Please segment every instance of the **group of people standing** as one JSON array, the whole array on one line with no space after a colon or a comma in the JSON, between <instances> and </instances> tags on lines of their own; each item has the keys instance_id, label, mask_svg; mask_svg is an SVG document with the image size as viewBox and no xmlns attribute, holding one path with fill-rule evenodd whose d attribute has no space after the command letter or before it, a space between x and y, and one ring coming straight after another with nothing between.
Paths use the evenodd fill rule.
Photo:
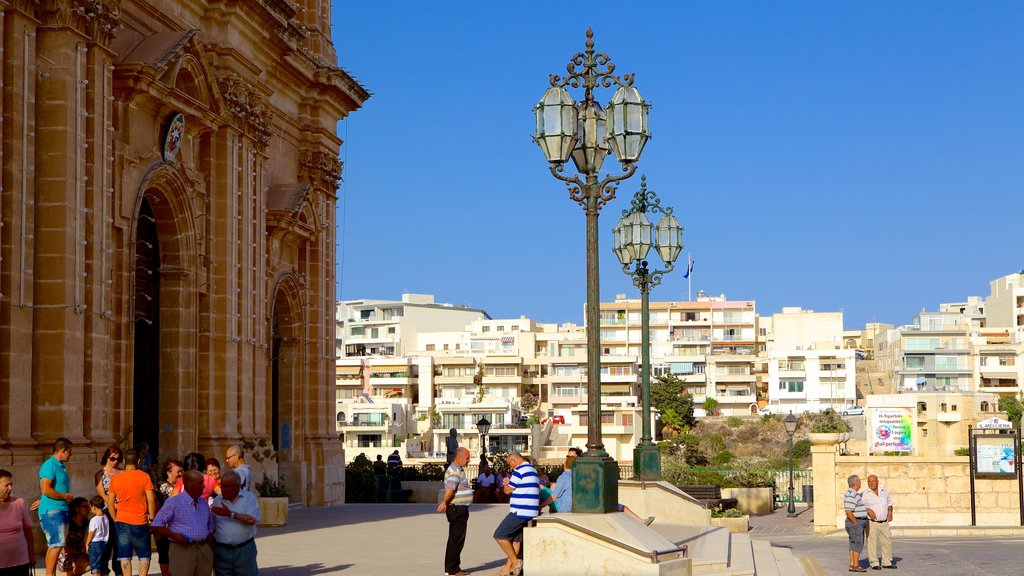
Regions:
<instances>
[{"instance_id":1,"label":"group of people standing","mask_svg":"<svg viewBox=\"0 0 1024 576\"><path fill-rule=\"evenodd\" d=\"M26 507L22 498L12 498L13 479L10 471L0 471L0 576L27 576L36 559L29 510L36 510L48 545L45 557L46 576L96 574L133 575L133 558L139 574L147 574L151 563L151 544L154 537L162 576L257 575L255 536L259 515L258 499L250 490L250 471L240 446L229 447L224 458L231 468L222 474L220 461L191 452L181 460L167 459L155 475L146 444L126 450L114 444L104 451L100 470L94 475L96 494L89 499L72 495L67 465L74 445L65 437L54 442L52 455L39 468L40 499Z\"/></svg>"},{"instance_id":2,"label":"group of people standing","mask_svg":"<svg viewBox=\"0 0 1024 576\"><path fill-rule=\"evenodd\" d=\"M496 528L493 537L506 558L506 562L498 572L498 576L522 576L522 541L524 528L547 507L552 513L572 512L572 468L581 450L570 448L563 465L564 471L558 476L553 490L543 482L543 476L520 452L511 452L506 457L509 473L496 482L496 490L505 495L509 504L509 511ZM444 482L445 496L436 511L446 513L449 529L444 562L445 574L449 576L470 576L461 566L461 553L464 546L469 516L469 508L474 500L474 493L466 474L466 467L470 458L469 450L461 446L455 453L454 459L446 470ZM643 520L621 503L618 509L637 521L647 525L653 522L653 516Z\"/></svg>"},{"instance_id":3,"label":"group of people standing","mask_svg":"<svg viewBox=\"0 0 1024 576\"><path fill-rule=\"evenodd\" d=\"M879 485L878 476L872 475L868 476L868 489L861 492L861 478L857 475L850 475L848 479L848 489L844 496L845 527L849 537L850 572L867 572L860 564L860 557L866 540L870 569L877 570L898 568L893 562L892 541L890 526L893 516L893 501L888 491ZM878 552L881 548L881 560Z\"/></svg>"}]
</instances>

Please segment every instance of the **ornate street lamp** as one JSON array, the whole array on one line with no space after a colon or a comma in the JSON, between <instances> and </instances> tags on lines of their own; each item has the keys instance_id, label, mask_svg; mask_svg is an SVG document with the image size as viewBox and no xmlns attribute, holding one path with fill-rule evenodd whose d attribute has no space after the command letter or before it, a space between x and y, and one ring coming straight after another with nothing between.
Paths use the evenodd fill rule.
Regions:
<instances>
[{"instance_id":1,"label":"ornate street lamp","mask_svg":"<svg viewBox=\"0 0 1024 576\"><path fill-rule=\"evenodd\" d=\"M618 466L608 454L601 439L598 235L598 217L600 209L615 197L617 183L632 176L636 169L635 165L650 135L648 129L648 105L633 86L633 74L613 75L615 66L607 54L594 52L593 30L587 29L586 51L574 55L568 63L566 76L549 75L550 87L535 108L536 130L534 137L549 163L552 175L566 183L570 199L584 207L586 215L587 302L586 311L588 382L588 430L587 451L575 462L573 478L573 512L603 513L616 511L618 500ZM609 151L619 160L622 173L599 178L599 172ZM594 88L610 88L613 84L619 87L604 109L594 98ZM575 102L565 86L584 89L583 101ZM570 176L564 174L564 165L571 158L578 174Z\"/></svg>"},{"instance_id":2,"label":"ornate street lamp","mask_svg":"<svg viewBox=\"0 0 1024 576\"><path fill-rule=\"evenodd\" d=\"M791 412L783 419L784 426L789 438L789 486L787 515L790 517L795 517L796 513L794 501L793 468L793 436L797 428L798 420Z\"/></svg>"},{"instance_id":3,"label":"ornate street lamp","mask_svg":"<svg viewBox=\"0 0 1024 576\"><path fill-rule=\"evenodd\" d=\"M623 211L622 217L613 230L614 250L622 266L623 272L632 277L633 284L641 291L641 375L642 397L642 435L640 443L634 448L634 477L639 480L659 480L661 472L659 448L652 441L651 424L649 294L651 289L661 283L662 276L674 270L674 262L683 247L682 227L672 213L672 208L662 208L656 193L646 189L646 176L642 176L640 190L634 194L630 208ZM664 270L650 270L646 258L653 246L666 266ZM649 220L646 214L661 214L662 218L655 227Z\"/></svg>"},{"instance_id":4,"label":"ornate street lamp","mask_svg":"<svg viewBox=\"0 0 1024 576\"><path fill-rule=\"evenodd\" d=\"M485 457L487 452L486 445L486 437L489 431L491 424L485 417L481 417L481 419L475 424L481 437L480 443L481 447L481 458Z\"/></svg>"}]
</instances>

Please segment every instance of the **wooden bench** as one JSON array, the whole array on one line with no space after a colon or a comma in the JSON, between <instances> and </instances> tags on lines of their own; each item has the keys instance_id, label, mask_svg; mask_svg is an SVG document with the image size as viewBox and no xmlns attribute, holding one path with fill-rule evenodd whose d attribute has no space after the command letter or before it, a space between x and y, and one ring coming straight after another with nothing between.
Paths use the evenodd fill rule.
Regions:
<instances>
[{"instance_id":1,"label":"wooden bench","mask_svg":"<svg viewBox=\"0 0 1024 576\"><path fill-rule=\"evenodd\" d=\"M702 503L707 508L718 507L722 509L736 508L738 503L737 498L722 498L720 485L682 485L678 487L688 495Z\"/></svg>"}]
</instances>

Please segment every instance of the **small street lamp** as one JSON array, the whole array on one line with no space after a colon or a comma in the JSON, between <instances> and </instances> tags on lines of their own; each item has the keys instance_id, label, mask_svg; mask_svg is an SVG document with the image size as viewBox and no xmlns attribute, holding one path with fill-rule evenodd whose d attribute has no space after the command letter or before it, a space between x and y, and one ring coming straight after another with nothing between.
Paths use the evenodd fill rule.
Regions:
<instances>
[{"instance_id":1,"label":"small street lamp","mask_svg":"<svg viewBox=\"0 0 1024 576\"><path fill-rule=\"evenodd\" d=\"M476 426L480 435L481 455L481 460L485 457L487 452L486 445L486 437L489 431L491 424L485 417L482 417L476 424Z\"/></svg>"},{"instance_id":2,"label":"small street lamp","mask_svg":"<svg viewBox=\"0 0 1024 576\"><path fill-rule=\"evenodd\" d=\"M641 376L642 398L642 435L640 443L634 448L634 477L639 480L660 480L660 449L652 442L651 423L649 293L654 286L660 285L662 276L674 270L674 262L683 248L682 227L672 213L672 208L662 208L655 192L646 190L646 175L641 177L641 186L632 199L631 207L623 212L620 220L613 230L614 250L622 266L622 271L632 278L632 282L641 291ZM664 270L649 270L646 258L652 246L666 266ZM647 214L661 214L662 218L655 226L647 219Z\"/></svg>"},{"instance_id":3,"label":"small street lamp","mask_svg":"<svg viewBox=\"0 0 1024 576\"><path fill-rule=\"evenodd\" d=\"M615 66L608 55L594 51L593 30L587 29L586 51L574 55L568 63L566 76L549 75L549 87L535 108L536 128L534 140L542 149L554 177L566 183L570 199L584 208L586 215L586 273L587 283L586 316L588 383L588 428L587 451L575 462L573 478L573 512L605 513L618 511L618 466L605 450L601 437L600 350L598 219L600 209L615 197L618 182L631 177L636 171L636 163L650 135L648 128L648 105L633 84L634 74L614 75ZM599 172L609 152L619 161L622 173L599 178ZM605 110L594 98L594 88L618 86ZM575 101L566 88L584 88L583 101ZM564 174L564 164L571 158L578 174L570 176Z\"/></svg>"},{"instance_id":4,"label":"small street lamp","mask_svg":"<svg viewBox=\"0 0 1024 576\"><path fill-rule=\"evenodd\" d=\"M789 495L787 513L788 517L795 517L796 513L794 501L793 468L793 436L797 428L798 420L791 412L783 419L784 426L789 438Z\"/></svg>"}]
</instances>

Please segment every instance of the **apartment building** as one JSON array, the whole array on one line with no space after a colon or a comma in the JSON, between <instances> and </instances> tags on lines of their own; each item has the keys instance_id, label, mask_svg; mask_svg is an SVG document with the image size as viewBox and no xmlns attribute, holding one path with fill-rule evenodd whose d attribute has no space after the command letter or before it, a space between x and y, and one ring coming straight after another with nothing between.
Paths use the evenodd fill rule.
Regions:
<instances>
[{"instance_id":1,"label":"apartment building","mask_svg":"<svg viewBox=\"0 0 1024 576\"><path fill-rule=\"evenodd\" d=\"M768 404L775 413L800 413L806 411L814 412L829 408L839 411L856 402L856 379L855 366L858 340L848 341L844 333L842 312L821 313L794 307L788 307L771 317L771 329L766 348Z\"/></svg>"},{"instance_id":2,"label":"apartment building","mask_svg":"<svg viewBox=\"0 0 1024 576\"><path fill-rule=\"evenodd\" d=\"M946 307L937 312L922 311L913 317L913 323L889 330L876 336L876 356L881 367L892 374L895 392L966 392L974 390L974 382L969 341L970 327L963 319L964 315L952 308Z\"/></svg>"},{"instance_id":3,"label":"apartment building","mask_svg":"<svg viewBox=\"0 0 1024 576\"><path fill-rule=\"evenodd\" d=\"M727 415L756 413L759 372L758 353L757 319L754 301L728 301L724 295L712 297L700 293L694 302L650 302L650 341L652 376L674 374L684 382L695 400L697 415L704 415L704 400L713 397L718 403L715 413ZM602 303L600 312L602 349L605 354L630 356L639 361L641 341L641 300L618 295L614 302Z\"/></svg>"},{"instance_id":4,"label":"apartment building","mask_svg":"<svg viewBox=\"0 0 1024 576\"><path fill-rule=\"evenodd\" d=\"M986 326L997 327L1004 327L1014 330L1024 330L1024 270L1019 272L1001 277L990 282L991 295L985 299L985 310Z\"/></svg>"},{"instance_id":5,"label":"apartment building","mask_svg":"<svg viewBox=\"0 0 1024 576\"><path fill-rule=\"evenodd\" d=\"M356 358L366 356L405 356L415 348L417 334L427 331L459 331L472 321L490 318L485 311L461 305L435 303L434 295L403 294L401 301L362 299L336 303L336 355L345 358Z\"/></svg>"},{"instance_id":6,"label":"apartment building","mask_svg":"<svg viewBox=\"0 0 1024 576\"><path fill-rule=\"evenodd\" d=\"M1024 377L1024 331L1001 328L987 328L972 333L970 340L973 374L978 391L991 393L1001 396L1016 395L1023 391Z\"/></svg>"},{"instance_id":7,"label":"apartment building","mask_svg":"<svg viewBox=\"0 0 1024 576\"><path fill-rule=\"evenodd\" d=\"M418 376L423 363L414 358L395 357L391 358L349 358L339 359L336 364L336 427L345 448L346 461L351 461L357 454L364 453L373 460L377 454L385 456L398 447L415 431L413 410L418 401Z\"/></svg>"}]
</instances>

